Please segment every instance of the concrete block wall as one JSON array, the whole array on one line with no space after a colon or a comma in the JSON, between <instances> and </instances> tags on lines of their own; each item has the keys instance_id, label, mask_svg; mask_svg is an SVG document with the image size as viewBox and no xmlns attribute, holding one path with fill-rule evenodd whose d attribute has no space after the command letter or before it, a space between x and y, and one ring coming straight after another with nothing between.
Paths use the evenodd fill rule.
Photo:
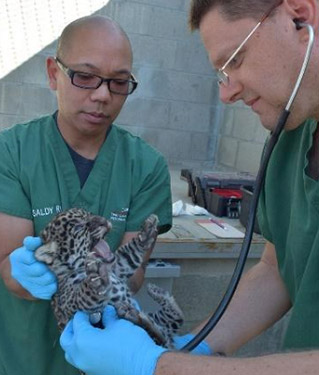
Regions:
<instances>
[{"instance_id":1,"label":"concrete block wall","mask_svg":"<svg viewBox=\"0 0 319 375\"><path fill-rule=\"evenodd\" d=\"M191 34L187 26L189 0L112 0L98 12L110 16L120 23L127 32L132 43L134 54L134 65L133 70L139 81L138 90L129 98L116 122L133 133L139 135L163 153L171 166L201 169L223 169L253 171L257 169L263 137L256 119L247 109L239 105L229 108L222 105L219 100L215 74L211 67L197 32ZM16 69L0 81L0 127L4 127L54 111L56 107L55 95L48 87L45 69L45 60L47 56L55 53L56 42L53 43Z\"/></svg>"},{"instance_id":2,"label":"concrete block wall","mask_svg":"<svg viewBox=\"0 0 319 375\"><path fill-rule=\"evenodd\" d=\"M45 51L41 51L36 55L5 77L0 80L0 128L9 126L13 124L30 120L43 114L50 113L54 111L56 107L56 102L55 95L48 87L45 69L45 60L48 53Z\"/></svg>"},{"instance_id":3,"label":"concrete block wall","mask_svg":"<svg viewBox=\"0 0 319 375\"><path fill-rule=\"evenodd\" d=\"M264 145L265 140L269 133L262 126L257 115L252 112L253 111L242 103L237 103L224 107L224 114L223 123L220 130L216 160L220 169L241 171L245 171L253 173L257 173L260 159Z\"/></svg>"},{"instance_id":4,"label":"concrete block wall","mask_svg":"<svg viewBox=\"0 0 319 375\"><path fill-rule=\"evenodd\" d=\"M125 107L118 119L119 124L150 142L165 155L170 165L197 166L207 163L211 165L216 147L217 136L220 125L220 107L217 94L216 79L198 35L190 33L187 26L187 21L189 1L181 0L164 1L160 0L152 0L132 1L119 0L111 2L103 11L118 20L128 33L131 40L134 52L134 71L140 84L135 96L129 97Z\"/></svg>"}]
</instances>

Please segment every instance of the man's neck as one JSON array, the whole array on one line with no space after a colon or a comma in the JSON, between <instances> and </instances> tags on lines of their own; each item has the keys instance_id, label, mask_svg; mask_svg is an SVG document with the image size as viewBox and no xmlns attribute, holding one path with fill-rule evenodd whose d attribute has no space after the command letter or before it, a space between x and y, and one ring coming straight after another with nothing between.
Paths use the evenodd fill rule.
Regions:
<instances>
[{"instance_id":1,"label":"man's neck","mask_svg":"<svg viewBox=\"0 0 319 375\"><path fill-rule=\"evenodd\" d=\"M86 138L65 137L63 133L61 132L62 136L68 145L77 153L83 157L87 159L94 160L96 157L98 153L104 142L105 138L105 137L101 139L92 138L94 139Z\"/></svg>"},{"instance_id":2,"label":"man's neck","mask_svg":"<svg viewBox=\"0 0 319 375\"><path fill-rule=\"evenodd\" d=\"M77 153L83 157L87 159L94 160L103 144L110 129L106 129L105 131L100 133L96 135L90 135L82 134L71 127L63 126L63 122L59 118L59 114L56 118L58 128L63 138L68 145Z\"/></svg>"}]
</instances>

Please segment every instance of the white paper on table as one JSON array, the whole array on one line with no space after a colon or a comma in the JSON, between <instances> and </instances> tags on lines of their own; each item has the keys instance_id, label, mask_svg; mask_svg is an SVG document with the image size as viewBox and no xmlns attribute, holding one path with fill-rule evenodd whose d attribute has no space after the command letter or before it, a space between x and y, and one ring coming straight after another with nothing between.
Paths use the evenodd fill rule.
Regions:
<instances>
[{"instance_id":1,"label":"white paper on table","mask_svg":"<svg viewBox=\"0 0 319 375\"><path fill-rule=\"evenodd\" d=\"M204 208L197 205L193 205L186 203L184 204L182 200L177 200L179 201L174 202L172 208L173 216L188 215L209 215L209 212Z\"/></svg>"},{"instance_id":2,"label":"white paper on table","mask_svg":"<svg viewBox=\"0 0 319 375\"><path fill-rule=\"evenodd\" d=\"M229 224L225 222L221 221L222 225L226 228L225 229L221 227L217 224L212 222L208 219L204 219L202 220L196 220L197 225L198 224L216 236L222 238L244 238L244 233L243 233Z\"/></svg>"}]
</instances>

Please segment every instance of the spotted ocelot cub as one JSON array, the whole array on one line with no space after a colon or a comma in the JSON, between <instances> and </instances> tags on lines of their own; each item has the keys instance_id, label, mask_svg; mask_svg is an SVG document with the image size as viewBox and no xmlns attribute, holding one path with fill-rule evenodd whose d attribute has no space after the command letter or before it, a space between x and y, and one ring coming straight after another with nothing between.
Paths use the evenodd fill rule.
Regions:
<instances>
[{"instance_id":1,"label":"spotted ocelot cub","mask_svg":"<svg viewBox=\"0 0 319 375\"><path fill-rule=\"evenodd\" d=\"M159 310L154 313L145 313L136 309L132 295L127 284L128 279L142 263L144 253L154 247L157 236L158 219L156 215L152 215L146 219L140 231L135 238L112 253L107 243L103 238L111 229L111 223L103 217L97 216L78 208L72 208L57 215L44 229L40 234L43 244L35 251L35 257L46 264L57 275L58 289L52 300L53 310L57 320L59 329L62 330L68 321L78 309L89 313L91 317L101 314L107 303L114 306L119 316L143 327L158 344L169 348L173 347L172 337L181 326L183 322L183 314L172 296L166 291L153 284L147 284L147 292L160 306Z\"/></svg>"}]
</instances>

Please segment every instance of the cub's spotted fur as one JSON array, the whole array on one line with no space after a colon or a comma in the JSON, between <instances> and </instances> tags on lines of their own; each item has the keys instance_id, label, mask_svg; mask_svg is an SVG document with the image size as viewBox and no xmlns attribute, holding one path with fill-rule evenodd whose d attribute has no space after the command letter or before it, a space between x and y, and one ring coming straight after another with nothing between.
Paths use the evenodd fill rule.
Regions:
<instances>
[{"instance_id":1,"label":"cub's spotted fur","mask_svg":"<svg viewBox=\"0 0 319 375\"><path fill-rule=\"evenodd\" d=\"M78 309L84 311L93 317L101 313L106 304L110 303L114 306L119 316L127 319L143 327L153 338L158 344L168 347L173 347L172 337L183 323L183 314L171 295L154 284L148 284L147 289L150 296L161 306L157 312L147 314L136 309L131 293L127 285L127 280L142 263L144 253L154 247L157 236L158 218L152 214L144 223L138 235L130 242L118 248L113 255L103 237L112 229L109 221L102 217L93 215L83 209L73 208L57 215L40 234L44 244L36 250L35 255L38 260L44 262L55 273L58 283L58 292L53 296L52 303L54 312L61 330Z\"/></svg>"}]
</instances>

